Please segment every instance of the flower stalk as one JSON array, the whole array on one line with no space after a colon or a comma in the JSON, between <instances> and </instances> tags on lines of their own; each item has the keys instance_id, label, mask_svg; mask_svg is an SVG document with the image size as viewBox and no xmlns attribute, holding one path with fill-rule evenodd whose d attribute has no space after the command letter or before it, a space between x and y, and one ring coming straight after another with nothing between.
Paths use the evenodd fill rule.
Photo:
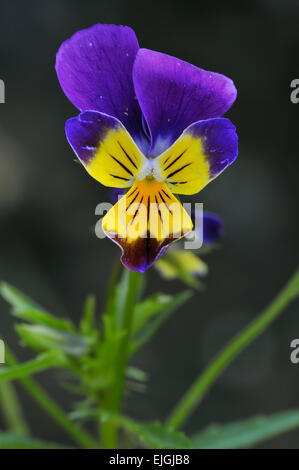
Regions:
<instances>
[{"instance_id":1,"label":"flower stalk","mask_svg":"<svg viewBox=\"0 0 299 470\"><path fill-rule=\"evenodd\" d=\"M130 343L132 328L134 309L138 294L141 278L141 274L135 271L125 269L123 274L122 285L122 290L123 300L118 307L118 319L120 328L124 333L123 337L120 342L119 349L118 349L114 376L115 378L104 399L102 406L108 411L115 415L120 412L124 392L127 363L129 356ZM110 449L117 448L117 425L115 420L109 419L101 423L101 431L102 447Z\"/></svg>"},{"instance_id":2,"label":"flower stalk","mask_svg":"<svg viewBox=\"0 0 299 470\"><path fill-rule=\"evenodd\" d=\"M167 420L167 425L171 428L175 429L181 426L200 403L209 389L228 366L242 351L270 325L299 294L299 270L297 270L293 277L289 281L283 289L265 311L264 311L229 342L211 362L189 389L179 402Z\"/></svg>"}]
</instances>

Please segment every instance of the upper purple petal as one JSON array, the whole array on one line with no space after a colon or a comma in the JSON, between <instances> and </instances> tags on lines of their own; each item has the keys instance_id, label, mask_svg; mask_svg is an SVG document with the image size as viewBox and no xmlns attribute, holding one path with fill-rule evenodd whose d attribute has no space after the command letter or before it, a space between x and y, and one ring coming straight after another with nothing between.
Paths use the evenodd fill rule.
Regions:
<instances>
[{"instance_id":1,"label":"upper purple petal","mask_svg":"<svg viewBox=\"0 0 299 470\"><path fill-rule=\"evenodd\" d=\"M149 152L153 155L158 155L172 144L189 125L198 121L222 116L230 107L235 100L237 92L232 80L220 74L206 71L174 57L161 53L145 49L139 49L133 68L133 77L136 95L150 131L152 144Z\"/></svg>"},{"instance_id":2,"label":"upper purple petal","mask_svg":"<svg viewBox=\"0 0 299 470\"><path fill-rule=\"evenodd\" d=\"M79 31L61 45L56 58L56 70L61 87L68 98L80 111L89 110L99 111L119 119L132 135L138 138L142 132L142 114L135 95L132 77L133 64L139 47L137 39L133 30L126 26L121 26L101 24L97 24L89 28Z\"/></svg>"}]
</instances>

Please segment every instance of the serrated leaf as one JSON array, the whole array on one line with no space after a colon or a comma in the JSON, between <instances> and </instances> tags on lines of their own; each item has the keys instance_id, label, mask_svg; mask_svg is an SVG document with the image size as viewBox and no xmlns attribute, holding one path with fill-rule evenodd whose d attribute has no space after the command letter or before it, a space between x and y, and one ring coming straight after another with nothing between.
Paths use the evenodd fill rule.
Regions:
<instances>
[{"instance_id":1,"label":"serrated leaf","mask_svg":"<svg viewBox=\"0 0 299 470\"><path fill-rule=\"evenodd\" d=\"M71 413L72 419L87 419L91 417L98 417L102 422L113 421L117 424L117 426L136 435L149 447L157 449L188 449L193 448L191 441L183 432L171 429L164 425L158 422L154 422L144 423L135 421L125 416L114 414L108 411L89 408L84 409L86 410L77 410Z\"/></svg>"},{"instance_id":2,"label":"serrated leaf","mask_svg":"<svg viewBox=\"0 0 299 470\"><path fill-rule=\"evenodd\" d=\"M246 420L221 425L216 424L208 426L206 429L195 435L192 439L194 447L198 449L233 449L251 447L264 441L299 427L299 410L296 409L267 416L259 416L250 418Z\"/></svg>"},{"instance_id":3,"label":"serrated leaf","mask_svg":"<svg viewBox=\"0 0 299 470\"><path fill-rule=\"evenodd\" d=\"M191 443L187 437L183 433L179 431L174 431L169 429L157 422L151 423L134 425L131 429L133 432L137 433L139 438L147 444L153 448L162 449L188 449L192 447Z\"/></svg>"},{"instance_id":4,"label":"serrated leaf","mask_svg":"<svg viewBox=\"0 0 299 470\"><path fill-rule=\"evenodd\" d=\"M185 434L180 431L170 429L164 425L158 422L143 423L135 421L123 416L120 416L115 418L121 427L135 434L146 444L152 448L159 449L187 449L192 448L191 442Z\"/></svg>"},{"instance_id":5,"label":"serrated leaf","mask_svg":"<svg viewBox=\"0 0 299 470\"><path fill-rule=\"evenodd\" d=\"M20 324L15 327L18 334L27 346L37 351L56 350L60 350L71 356L81 357L87 352L91 345L91 339L83 336L72 333L54 329L46 326L36 325Z\"/></svg>"}]
</instances>

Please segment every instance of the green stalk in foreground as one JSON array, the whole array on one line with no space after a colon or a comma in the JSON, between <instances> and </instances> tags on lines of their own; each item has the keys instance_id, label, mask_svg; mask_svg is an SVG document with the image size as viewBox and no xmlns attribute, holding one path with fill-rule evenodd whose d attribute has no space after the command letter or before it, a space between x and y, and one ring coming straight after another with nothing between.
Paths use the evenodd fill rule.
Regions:
<instances>
[{"instance_id":1,"label":"green stalk in foreground","mask_svg":"<svg viewBox=\"0 0 299 470\"><path fill-rule=\"evenodd\" d=\"M120 343L117 355L115 374L115 380L104 405L106 409L114 414L118 414L120 410L124 391L126 369L128 360L134 309L138 294L141 277L140 273L126 269L124 270L122 284L122 305L120 305L119 319L120 327L125 333ZM117 442L117 428L115 420L108 420L101 424L101 429L102 447L109 449L116 448Z\"/></svg>"},{"instance_id":2,"label":"green stalk in foreground","mask_svg":"<svg viewBox=\"0 0 299 470\"><path fill-rule=\"evenodd\" d=\"M263 312L229 342L211 362L182 398L172 412L167 421L168 426L175 429L180 427L199 404L208 390L227 367L238 355L249 344L269 326L289 304L293 300L299 295L299 269L280 293L274 300L267 309Z\"/></svg>"},{"instance_id":3,"label":"green stalk in foreground","mask_svg":"<svg viewBox=\"0 0 299 470\"><path fill-rule=\"evenodd\" d=\"M56 422L83 448L95 448L96 445L90 436L71 421L60 408L42 389L33 379L28 377L19 379L24 388L54 420ZM6 347L5 352L7 363L12 366L17 365L18 363L12 352Z\"/></svg>"}]
</instances>

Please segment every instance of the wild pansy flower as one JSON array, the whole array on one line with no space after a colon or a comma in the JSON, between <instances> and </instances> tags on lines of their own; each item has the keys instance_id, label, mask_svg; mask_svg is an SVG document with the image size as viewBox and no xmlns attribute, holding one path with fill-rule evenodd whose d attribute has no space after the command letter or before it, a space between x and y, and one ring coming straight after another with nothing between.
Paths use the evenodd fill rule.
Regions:
<instances>
[{"instance_id":1,"label":"wild pansy flower","mask_svg":"<svg viewBox=\"0 0 299 470\"><path fill-rule=\"evenodd\" d=\"M60 84L67 97L82 112L78 116L68 120L66 124L67 139L78 157L90 175L106 186L127 189L126 193L105 216L102 222L105 233L122 248L122 263L130 269L143 272L164 252L168 245L192 230L192 220L174 194L189 195L197 193L234 161L237 155L237 136L233 124L227 119L220 117L230 108L236 97L236 88L230 79L220 74L203 70L181 60L162 53L140 48L133 30L125 26L98 24L76 33L62 44L57 54L56 69Z\"/></svg>"},{"instance_id":2,"label":"wild pansy flower","mask_svg":"<svg viewBox=\"0 0 299 470\"><path fill-rule=\"evenodd\" d=\"M199 249L191 250L185 248L182 241L172 245L162 258L155 263L155 267L160 273L164 279L171 280L178 278L192 287L198 287L202 286L198 279L204 277L208 272L208 266L197 254L204 254L212 249L223 233L223 223L221 218L215 214L207 212L202 213L202 226L200 227L195 223L191 239L199 239L203 245ZM191 216L193 222L195 222L195 215L194 212Z\"/></svg>"}]
</instances>

